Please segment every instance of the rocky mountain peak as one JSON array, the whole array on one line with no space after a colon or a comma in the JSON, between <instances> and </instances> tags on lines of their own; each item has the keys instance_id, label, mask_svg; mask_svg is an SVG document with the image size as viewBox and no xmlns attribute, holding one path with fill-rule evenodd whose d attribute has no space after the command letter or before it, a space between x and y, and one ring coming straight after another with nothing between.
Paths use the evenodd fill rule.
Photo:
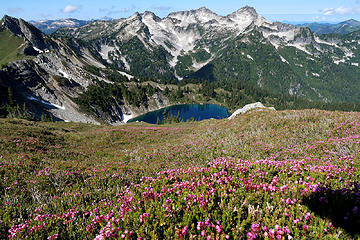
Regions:
<instances>
[{"instance_id":1,"label":"rocky mountain peak","mask_svg":"<svg viewBox=\"0 0 360 240\"><path fill-rule=\"evenodd\" d=\"M205 7L201 7L201 8L193 10L186 11L182 11L171 13L169 14L167 18L171 18L176 19L184 23L184 24L191 23L206 23L213 20L220 18L217 14Z\"/></svg>"},{"instance_id":2,"label":"rocky mountain peak","mask_svg":"<svg viewBox=\"0 0 360 240\"><path fill-rule=\"evenodd\" d=\"M149 18L157 22L161 21L161 18L155 15L153 12L149 11L145 11L143 14L143 18Z\"/></svg>"},{"instance_id":3,"label":"rocky mountain peak","mask_svg":"<svg viewBox=\"0 0 360 240\"><path fill-rule=\"evenodd\" d=\"M128 18L128 20L133 21L142 21L142 16L139 12L135 12L132 16Z\"/></svg>"},{"instance_id":4,"label":"rocky mountain peak","mask_svg":"<svg viewBox=\"0 0 360 240\"><path fill-rule=\"evenodd\" d=\"M259 16L255 9L255 8L248 6L246 6L234 12L229 15L228 16L232 18L240 15L242 16L245 15L252 16L253 18L257 18Z\"/></svg>"},{"instance_id":5,"label":"rocky mountain peak","mask_svg":"<svg viewBox=\"0 0 360 240\"><path fill-rule=\"evenodd\" d=\"M199 9L195 9L184 11L179 11L170 13L169 16L180 15L184 15L188 16L192 15L196 15L200 13L204 13L215 14L215 15L217 14L213 12L209 9L205 7L200 7Z\"/></svg>"},{"instance_id":6,"label":"rocky mountain peak","mask_svg":"<svg viewBox=\"0 0 360 240\"><path fill-rule=\"evenodd\" d=\"M44 39L44 34L39 30L35 27L22 19L19 19L5 15L2 20L2 26L11 32L15 35L23 38L29 42L35 47L40 50L43 50L47 48L47 46Z\"/></svg>"},{"instance_id":7,"label":"rocky mountain peak","mask_svg":"<svg viewBox=\"0 0 360 240\"><path fill-rule=\"evenodd\" d=\"M217 17L218 15L214 12L207 8L203 6L198 9L187 11L188 16L189 15L200 16L207 16L213 18Z\"/></svg>"},{"instance_id":8,"label":"rocky mountain peak","mask_svg":"<svg viewBox=\"0 0 360 240\"><path fill-rule=\"evenodd\" d=\"M198 9L194 11L200 12L212 14L216 14L214 12L204 6L203 6Z\"/></svg>"},{"instance_id":9,"label":"rocky mountain peak","mask_svg":"<svg viewBox=\"0 0 360 240\"><path fill-rule=\"evenodd\" d=\"M360 22L354 19L349 19L349 20L339 23L341 24L356 25L360 25Z\"/></svg>"}]
</instances>

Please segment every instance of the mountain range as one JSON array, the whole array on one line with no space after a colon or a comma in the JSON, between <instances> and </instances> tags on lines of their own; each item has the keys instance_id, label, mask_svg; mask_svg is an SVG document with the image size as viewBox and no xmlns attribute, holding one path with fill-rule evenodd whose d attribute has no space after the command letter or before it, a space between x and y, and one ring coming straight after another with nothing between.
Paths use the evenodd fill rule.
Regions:
<instances>
[{"instance_id":1,"label":"mountain range","mask_svg":"<svg viewBox=\"0 0 360 240\"><path fill-rule=\"evenodd\" d=\"M317 22L305 23L298 23L284 22L301 27L308 27L313 32L319 34L342 34L342 35L346 34L360 30L360 22L353 19L349 19L349 20L337 23L321 23ZM105 17L98 20L80 20L72 18L53 20L36 20L38 21L33 20L28 22L30 23L46 34L51 34L62 28L74 28L83 26L95 21L110 21L117 20L109 17Z\"/></svg>"},{"instance_id":2,"label":"mountain range","mask_svg":"<svg viewBox=\"0 0 360 240\"><path fill-rule=\"evenodd\" d=\"M69 19L50 20L46 20L30 21L28 22L30 23L46 34L49 34L53 33L60 28L77 27L81 27L93 21L91 20L80 20L72 18L67 18Z\"/></svg>"},{"instance_id":3,"label":"mountain range","mask_svg":"<svg viewBox=\"0 0 360 240\"><path fill-rule=\"evenodd\" d=\"M298 25L298 26L310 28L312 31L318 34L342 34L342 35L358 31L360 30L360 22L356 20L352 19L346 21L334 24L328 23L315 23L317 22L311 23L302 24Z\"/></svg>"},{"instance_id":4,"label":"mountain range","mask_svg":"<svg viewBox=\"0 0 360 240\"><path fill-rule=\"evenodd\" d=\"M106 21L94 21L79 27L62 28L50 35L46 35L37 28L21 19L6 16L1 20L0 41L0 53L2 69L0 73L0 88L4 90L10 87L20 102L26 102L31 112L38 115L45 111L59 120L117 124L122 122L128 115L133 116L174 103L163 91L178 89L182 82L215 83L220 87L233 85L233 92L243 92L237 86L244 84L270 93L304 98L310 101L335 102L360 102L360 96L360 31L355 31L347 34L319 35L313 32L309 28L269 21L258 14L255 9L247 6L225 16L221 16L204 7L195 10L175 12L162 19L151 12L137 13L128 18ZM111 96L104 96L103 89L109 89ZM142 86L147 81L147 88Z\"/></svg>"},{"instance_id":5,"label":"mountain range","mask_svg":"<svg viewBox=\"0 0 360 240\"><path fill-rule=\"evenodd\" d=\"M55 32L57 30L61 28L67 28L71 27L72 28L76 27L80 27L90 23L94 21L111 21L115 19L108 17L104 17L104 18L96 20L81 20L73 18L62 19L52 20L41 20L33 21L35 20L29 21L29 22L44 33L47 34L51 34Z\"/></svg>"}]
</instances>

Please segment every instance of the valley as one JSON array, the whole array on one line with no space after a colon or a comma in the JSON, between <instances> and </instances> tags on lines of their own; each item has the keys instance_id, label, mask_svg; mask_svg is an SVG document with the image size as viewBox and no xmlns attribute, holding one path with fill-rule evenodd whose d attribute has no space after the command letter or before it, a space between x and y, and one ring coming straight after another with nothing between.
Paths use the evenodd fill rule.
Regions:
<instances>
[{"instance_id":1,"label":"valley","mask_svg":"<svg viewBox=\"0 0 360 240\"><path fill-rule=\"evenodd\" d=\"M2 99L2 116L29 115L38 120L44 115L49 116L57 121L66 121L116 125L124 123L124 118L133 117L171 105L191 103L208 103L221 105L233 111L249 103L260 101L277 109L293 109L316 108L334 110L354 111L359 109L359 37L357 31L341 35L319 35L312 32L309 28L269 21L257 13L254 8L245 7L225 16L221 16L204 7L194 10L170 13L167 17L159 18L153 12L136 13L128 18L108 20L96 20L88 23L72 21L65 22L71 27L58 29L52 35L45 35L27 21L6 16L1 21L1 33L3 45L10 41L14 46L0 51L2 68L0 72L0 87ZM9 89L20 108L6 107ZM19 111L24 104L28 110L27 114ZM50 21L43 26L50 26L54 23Z\"/></svg>"}]
</instances>

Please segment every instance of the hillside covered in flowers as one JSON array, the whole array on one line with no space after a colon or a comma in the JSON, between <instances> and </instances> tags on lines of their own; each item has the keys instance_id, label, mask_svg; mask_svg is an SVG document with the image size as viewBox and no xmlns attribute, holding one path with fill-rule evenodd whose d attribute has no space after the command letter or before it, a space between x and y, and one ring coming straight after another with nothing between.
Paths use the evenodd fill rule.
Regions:
<instances>
[{"instance_id":1,"label":"hillside covered in flowers","mask_svg":"<svg viewBox=\"0 0 360 240\"><path fill-rule=\"evenodd\" d=\"M44 123L5 119L0 120L0 239L210 239L359 239L360 233L360 113L329 112L314 110L298 111L256 111L239 116L232 120L207 120L199 122L158 125L135 123L115 127L68 123Z\"/></svg>"}]
</instances>

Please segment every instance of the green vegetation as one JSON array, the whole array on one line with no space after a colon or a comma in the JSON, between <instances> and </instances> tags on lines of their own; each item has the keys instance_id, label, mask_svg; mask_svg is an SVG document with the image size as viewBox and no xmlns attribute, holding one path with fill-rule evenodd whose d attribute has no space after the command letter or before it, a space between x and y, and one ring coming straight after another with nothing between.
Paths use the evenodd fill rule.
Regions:
<instances>
[{"instance_id":1,"label":"green vegetation","mask_svg":"<svg viewBox=\"0 0 360 240\"><path fill-rule=\"evenodd\" d=\"M163 124L170 124L183 122L183 118L182 120L180 116L180 110L175 117L174 115L173 115L169 113L166 112L168 111L164 111L163 114L163 120L162 122L158 116L157 121L157 123L158 125Z\"/></svg>"},{"instance_id":2,"label":"green vegetation","mask_svg":"<svg viewBox=\"0 0 360 240\"><path fill-rule=\"evenodd\" d=\"M65 87L69 88L81 86L79 84L74 81L70 79L70 80L66 78L54 75L54 78L60 87Z\"/></svg>"},{"instance_id":3,"label":"green vegetation","mask_svg":"<svg viewBox=\"0 0 360 240\"><path fill-rule=\"evenodd\" d=\"M15 36L7 30L1 29L0 27L0 68L10 62L21 59L26 58L24 57L26 56L21 53L22 49L24 46L24 40L21 38Z\"/></svg>"},{"instance_id":4,"label":"green vegetation","mask_svg":"<svg viewBox=\"0 0 360 240\"><path fill-rule=\"evenodd\" d=\"M188 52L184 49L176 59L162 46L153 43L151 34L145 24L138 29L137 36L128 35L126 29L134 23L129 20L114 30L115 23L94 22L80 29L64 30L58 31L59 35L68 37L74 34L85 42L80 44L87 47L100 59L98 43L102 42L112 46L116 46L109 56L110 63L103 59L103 64L114 69L125 71L126 70L135 77L160 83L177 84L176 76L183 78L210 81L217 81L223 84L227 83L247 85L264 90L272 94L290 95L305 98L310 101L317 102L329 102L336 103L340 102L355 103L360 102L359 91L360 61L359 30L345 35L331 34L316 36L306 26L293 31L296 39L287 42L279 38L279 48L273 45L277 38L274 34L270 39L264 31L272 32L273 30L264 26L258 28L251 26L241 33L227 29L206 29L200 24L190 24L185 31L195 31L201 36L195 43L194 49ZM360 24L355 21L349 21L338 27L345 31L350 30L343 25L356 27ZM195 63L206 63L210 59L212 59L208 64L199 69L194 69ZM174 46L167 40L164 44L170 49L174 50ZM96 75L105 76L96 70L90 69ZM328 40L327 44L317 41L317 36L322 40ZM177 60L175 67L171 67L169 63ZM299 44L304 45L304 49L298 46Z\"/></svg>"},{"instance_id":5,"label":"green vegetation","mask_svg":"<svg viewBox=\"0 0 360 240\"><path fill-rule=\"evenodd\" d=\"M133 123L116 127L69 123L43 123L12 119L0 120L0 202L0 238L27 239L121 239L247 239L317 239L357 239L360 233L358 227L360 223L358 198L360 173L359 142L360 125L358 113L327 112L316 110L299 111L255 111L239 116L233 120L208 120L199 122L156 125Z\"/></svg>"},{"instance_id":6,"label":"green vegetation","mask_svg":"<svg viewBox=\"0 0 360 240\"><path fill-rule=\"evenodd\" d=\"M209 52L203 49L199 49L199 50L194 52L192 55L196 61L197 62L199 63L207 61L209 58L210 60L211 54Z\"/></svg>"},{"instance_id":7,"label":"green vegetation","mask_svg":"<svg viewBox=\"0 0 360 240\"><path fill-rule=\"evenodd\" d=\"M348 64L334 64L334 56L341 58L345 58L345 53L339 49L334 50L327 45L323 44L321 46L326 52L322 54L311 57L304 52L299 50L294 47L286 47L277 49L266 41L260 32L254 30L252 35L241 35L234 39L228 40L225 48L217 50L215 59L194 73L191 65L194 57L198 60L204 60L209 57L204 50L191 55L179 56L177 65L175 67L177 74L188 79L193 79L214 82L219 82L219 85L245 85L251 89L258 89L264 92L265 96L269 93L280 95L306 96L307 99L316 102L322 102L327 101L335 103L339 102L358 103L360 99L358 94L360 87L358 83L360 72L359 68L354 65ZM360 53L356 45L352 40L358 39L353 33L352 36L336 37L335 39L347 40L349 49L353 49L356 57ZM313 38L312 34L309 30L304 28L298 37L301 38ZM354 57L352 60L355 64L360 62L359 58ZM234 89L232 91L238 91L244 88ZM308 49L311 51L316 52L316 49ZM217 45L215 39L213 44ZM203 55L203 59L198 58Z\"/></svg>"},{"instance_id":8,"label":"green vegetation","mask_svg":"<svg viewBox=\"0 0 360 240\"><path fill-rule=\"evenodd\" d=\"M153 81L147 81L143 79L135 79L130 81L121 75L119 79L115 73L114 84L107 83L102 81L96 81L95 85L90 85L87 91L74 100L81 108L84 112L93 114L99 118L111 115L111 111L119 105L127 104L137 108L142 107L148 108L151 101L151 97L156 93L161 93L167 97L172 104L205 103L209 103L221 105L229 109L230 112L242 107L247 104L259 101L268 106L272 106L279 110L292 109L314 109L353 111L360 111L360 103L354 103L338 102L326 103L319 101L310 101L303 98L284 94L273 93L262 88L255 86L250 81L211 81L191 79L184 79L176 85L168 84L164 81L160 84Z\"/></svg>"},{"instance_id":9,"label":"green vegetation","mask_svg":"<svg viewBox=\"0 0 360 240\"><path fill-rule=\"evenodd\" d=\"M20 107L15 98L11 89L12 88L7 88L6 92L4 87L0 85L0 118L20 118L30 120L35 120L35 119L30 113L25 103L23 103L22 108Z\"/></svg>"},{"instance_id":10,"label":"green vegetation","mask_svg":"<svg viewBox=\"0 0 360 240\"><path fill-rule=\"evenodd\" d=\"M126 42L117 42L117 45L121 51L123 55L128 56L127 59L131 65L131 73L140 78L156 78L166 80L174 80L174 76L171 69L168 64L168 62L171 58L170 54L162 47L158 47L152 50L153 51L148 51L141 41L137 37L133 37L133 38Z\"/></svg>"},{"instance_id":11,"label":"green vegetation","mask_svg":"<svg viewBox=\"0 0 360 240\"><path fill-rule=\"evenodd\" d=\"M301 26L310 28L312 31L318 34L343 34L343 35L351 33L360 30L360 22L352 19L347 21L341 22L337 24L317 23L310 23L301 25Z\"/></svg>"},{"instance_id":12,"label":"green vegetation","mask_svg":"<svg viewBox=\"0 0 360 240\"><path fill-rule=\"evenodd\" d=\"M178 56L177 59L178 61L175 67L176 73L180 76L185 76L191 73L192 72L191 69L193 62L191 56L187 55L185 56Z\"/></svg>"},{"instance_id":13,"label":"green vegetation","mask_svg":"<svg viewBox=\"0 0 360 240\"><path fill-rule=\"evenodd\" d=\"M160 89L156 89L149 84L140 84L132 82L130 83L116 83L112 84L97 80L95 84L88 87L87 91L82 94L77 98L73 100L81 107L83 111L94 114L101 118L101 114L108 113L114 108L120 104L126 103L133 106L139 107L144 106L146 109L148 106L149 98L157 91ZM99 109L101 113L98 112Z\"/></svg>"},{"instance_id":14,"label":"green vegetation","mask_svg":"<svg viewBox=\"0 0 360 240\"><path fill-rule=\"evenodd\" d=\"M41 122L54 122L54 120L52 114L47 114L43 113L41 116Z\"/></svg>"}]
</instances>

